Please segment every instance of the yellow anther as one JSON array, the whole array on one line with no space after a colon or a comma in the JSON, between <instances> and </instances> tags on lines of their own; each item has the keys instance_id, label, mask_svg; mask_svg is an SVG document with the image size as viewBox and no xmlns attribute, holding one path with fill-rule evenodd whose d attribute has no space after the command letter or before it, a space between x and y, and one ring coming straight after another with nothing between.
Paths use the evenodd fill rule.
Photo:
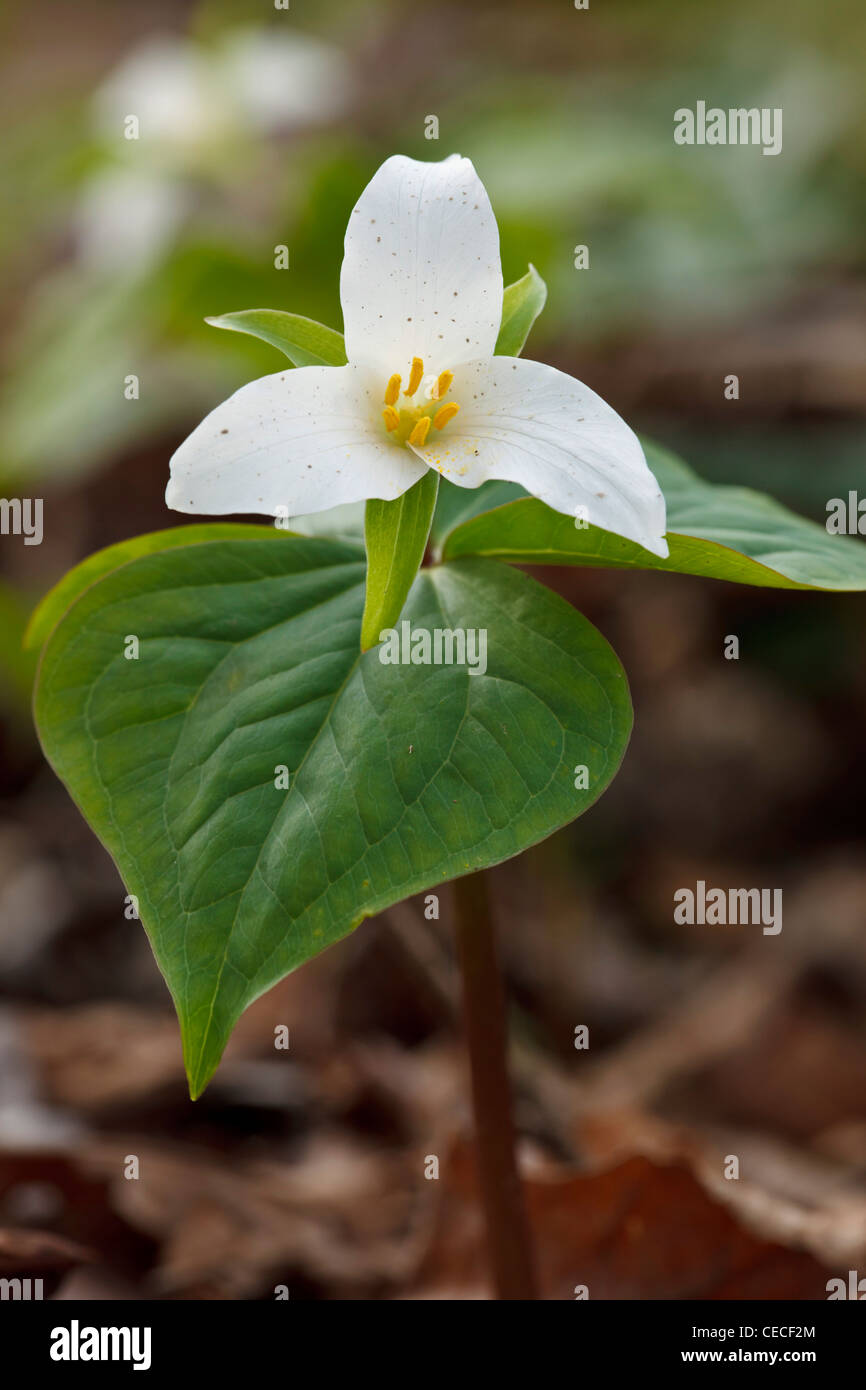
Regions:
<instances>
[{"instance_id":1,"label":"yellow anther","mask_svg":"<svg viewBox=\"0 0 866 1390\"><path fill-rule=\"evenodd\" d=\"M383 418L386 428L390 432L396 430L400 422L400 417L398 411L394 408L392 404L388 404L383 411Z\"/></svg>"},{"instance_id":2,"label":"yellow anther","mask_svg":"<svg viewBox=\"0 0 866 1390\"><path fill-rule=\"evenodd\" d=\"M401 384L401 378L400 374L393 374L389 379L385 390L384 399L385 404L390 407L394 406L398 397Z\"/></svg>"},{"instance_id":3,"label":"yellow anther","mask_svg":"<svg viewBox=\"0 0 866 1390\"><path fill-rule=\"evenodd\" d=\"M409 381L404 395L411 397L414 394L421 382L424 373L423 360L419 357L413 357Z\"/></svg>"},{"instance_id":4,"label":"yellow anther","mask_svg":"<svg viewBox=\"0 0 866 1390\"><path fill-rule=\"evenodd\" d=\"M454 375L452 371L445 370L439 376L436 384L435 395L435 399L441 400L447 393L450 388Z\"/></svg>"},{"instance_id":5,"label":"yellow anther","mask_svg":"<svg viewBox=\"0 0 866 1390\"><path fill-rule=\"evenodd\" d=\"M430 428L431 420L429 416L422 416L415 424L409 436L408 441L411 445L423 446L425 442Z\"/></svg>"},{"instance_id":6,"label":"yellow anther","mask_svg":"<svg viewBox=\"0 0 866 1390\"><path fill-rule=\"evenodd\" d=\"M432 422L436 428L441 430L458 412L461 407L455 402L449 402L441 407L437 412Z\"/></svg>"}]
</instances>

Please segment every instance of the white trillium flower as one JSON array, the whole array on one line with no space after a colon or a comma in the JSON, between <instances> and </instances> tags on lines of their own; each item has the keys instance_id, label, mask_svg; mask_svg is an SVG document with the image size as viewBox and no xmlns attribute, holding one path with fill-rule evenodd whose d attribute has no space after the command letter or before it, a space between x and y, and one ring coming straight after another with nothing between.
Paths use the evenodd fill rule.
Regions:
<instances>
[{"instance_id":1,"label":"white trillium flower","mask_svg":"<svg viewBox=\"0 0 866 1390\"><path fill-rule=\"evenodd\" d=\"M94 123L99 134L115 148L130 114L136 117L140 126L139 141L130 141L124 153L135 160L135 168L147 160L169 166L195 164L203 152L220 148L220 142L237 135L279 132L335 119L351 87L353 75L340 49L304 34L246 27L225 32L215 45L204 47L189 39L172 36L151 37L136 47L104 81L94 96Z\"/></svg>"},{"instance_id":2,"label":"white trillium flower","mask_svg":"<svg viewBox=\"0 0 866 1390\"><path fill-rule=\"evenodd\" d=\"M460 487L473 488L493 478L517 483L552 508L628 538L665 558L665 502L635 434L601 398L574 378L541 362L493 355L502 315L503 289L497 226L487 194L470 160L454 155L435 164L394 155L381 166L355 205L347 230L340 286L348 366L291 368L249 383L209 414L174 454L165 501L174 510L211 515L258 512L274 516L308 514L372 498L391 500L405 493L431 468Z\"/></svg>"}]
</instances>

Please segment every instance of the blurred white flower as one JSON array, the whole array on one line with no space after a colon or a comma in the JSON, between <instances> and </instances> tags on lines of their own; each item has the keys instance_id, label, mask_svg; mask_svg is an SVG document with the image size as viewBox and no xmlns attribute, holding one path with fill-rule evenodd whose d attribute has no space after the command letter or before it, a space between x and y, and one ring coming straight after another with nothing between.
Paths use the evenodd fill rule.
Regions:
<instances>
[{"instance_id":1,"label":"blurred white flower","mask_svg":"<svg viewBox=\"0 0 866 1390\"><path fill-rule=\"evenodd\" d=\"M345 105L350 85L350 72L343 54L332 46L306 35L259 29L234 31L225 36L218 64L227 89L231 92L244 118L252 125L264 131L303 126L337 118Z\"/></svg>"},{"instance_id":2,"label":"blurred white flower","mask_svg":"<svg viewBox=\"0 0 866 1390\"><path fill-rule=\"evenodd\" d=\"M90 268L102 270L127 269L144 270L173 239L189 205L189 197L182 182L153 173L113 167L101 171L92 177L83 190L74 214L74 233L81 262Z\"/></svg>"},{"instance_id":3,"label":"blurred white flower","mask_svg":"<svg viewBox=\"0 0 866 1390\"><path fill-rule=\"evenodd\" d=\"M151 152L158 146L193 147L213 138L226 124L226 108L211 64L198 47L186 39L166 37L150 39L138 47L109 75L94 97L94 115L97 132L108 141L121 141ZM124 123L130 115L138 119L139 140L124 140Z\"/></svg>"},{"instance_id":4,"label":"blurred white flower","mask_svg":"<svg viewBox=\"0 0 866 1390\"><path fill-rule=\"evenodd\" d=\"M350 86L350 68L344 55L336 48L304 34L260 27L227 31L210 48L176 35L150 38L128 54L99 87L93 99L93 126L112 157L84 186L72 219L79 259L90 268L146 267L171 242L193 201L192 182L198 175L218 172L220 157L227 145L331 120L343 109ZM137 121L136 138L126 138L129 117Z\"/></svg>"},{"instance_id":5,"label":"blurred white flower","mask_svg":"<svg viewBox=\"0 0 866 1390\"><path fill-rule=\"evenodd\" d=\"M108 77L93 99L97 131L106 139L123 139L124 121L132 114L139 120L139 140L124 143L140 145L141 150L165 156L169 150L188 155L227 136L270 132L335 118L344 105L349 83L348 63L337 48L306 35L261 28L247 28L226 32L210 49L178 37L152 38L134 50Z\"/></svg>"}]
</instances>

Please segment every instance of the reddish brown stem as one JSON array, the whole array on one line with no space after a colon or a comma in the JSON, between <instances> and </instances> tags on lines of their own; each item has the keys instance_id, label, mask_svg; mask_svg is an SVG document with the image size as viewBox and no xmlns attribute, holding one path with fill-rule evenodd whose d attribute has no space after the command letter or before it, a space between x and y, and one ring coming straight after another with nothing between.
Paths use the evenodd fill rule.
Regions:
<instances>
[{"instance_id":1,"label":"reddish brown stem","mask_svg":"<svg viewBox=\"0 0 866 1390\"><path fill-rule=\"evenodd\" d=\"M507 1024L505 988L497 957L494 926L484 877L479 872L455 881L456 934L462 979L465 1025L470 1061L479 1173L494 1291L498 1299L529 1300L537 1296L524 1194L517 1169L512 1103L507 1064Z\"/></svg>"}]
</instances>

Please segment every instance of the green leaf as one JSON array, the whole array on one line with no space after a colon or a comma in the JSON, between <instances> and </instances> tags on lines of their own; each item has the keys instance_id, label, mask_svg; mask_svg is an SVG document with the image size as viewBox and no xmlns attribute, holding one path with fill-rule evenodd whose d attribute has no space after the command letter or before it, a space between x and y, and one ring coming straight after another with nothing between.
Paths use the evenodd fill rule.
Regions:
<instances>
[{"instance_id":1,"label":"green leaf","mask_svg":"<svg viewBox=\"0 0 866 1390\"><path fill-rule=\"evenodd\" d=\"M547 286L534 267L530 264L527 274L504 290L503 311L500 329L495 348L496 355L518 356L522 350L533 324L543 308L547 297Z\"/></svg>"},{"instance_id":2,"label":"green leaf","mask_svg":"<svg viewBox=\"0 0 866 1390\"><path fill-rule=\"evenodd\" d=\"M618 769L631 728L631 709L624 673L604 638L562 599L510 567L475 559L421 571L403 614L411 629L486 630L486 672L470 675L466 665L385 664L382 649L358 650L365 575L362 548L328 539L270 539L221 540L143 555L91 585L55 627L43 652L35 699L37 725L46 755L114 859L140 913L177 1008L192 1095L208 1083L240 1012L281 977L387 906L434 884L509 858L579 815L599 796ZM125 659L132 635L139 641L138 659ZM575 769L588 768L587 789Z\"/></svg>"},{"instance_id":3,"label":"green leaf","mask_svg":"<svg viewBox=\"0 0 866 1390\"><path fill-rule=\"evenodd\" d=\"M392 502L372 499L367 502L365 512L365 536L367 559L366 592L361 634L361 650L365 651L375 646L383 629L393 627L399 617L424 556L438 493L439 473L429 468L420 480Z\"/></svg>"},{"instance_id":4,"label":"green leaf","mask_svg":"<svg viewBox=\"0 0 866 1390\"><path fill-rule=\"evenodd\" d=\"M222 538L253 539L268 534L263 526L232 523L209 523L172 528L139 536L102 549L73 568L43 597L32 614L24 635L23 646L30 650L41 647L57 621L86 588L111 571L142 555L180 546L190 545ZM284 536L290 533L279 532Z\"/></svg>"},{"instance_id":5,"label":"green leaf","mask_svg":"<svg viewBox=\"0 0 866 1390\"><path fill-rule=\"evenodd\" d=\"M432 542L437 551L437 559L441 557L441 549L449 534L464 522L482 513L527 495L524 489L518 485L503 481L491 481L474 488L463 488L451 482L443 476L441 480L431 535Z\"/></svg>"},{"instance_id":6,"label":"green leaf","mask_svg":"<svg viewBox=\"0 0 866 1390\"><path fill-rule=\"evenodd\" d=\"M461 521L445 540L442 549L445 560L477 554L519 564L556 564L671 571L764 587L834 590L866 590L866 546L843 536L829 535L824 527L793 514L773 499L747 488L713 485L699 479L681 460L644 440L648 461L666 496L669 556L665 561L636 544L595 527L577 529L574 519L553 511L536 499L523 497ZM486 505L479 488L474 506Z\"/></svg>"},{"instance_id":7,"label":"green leaf","mask_svg":"<svg viewBox=\"0 0 866 1390\"><path fill-rule=\"evenodd\" d=\"M298 367L314 365L341 366L347 362L342 334L337 331L308 318L279 310L256 309L229 313L205 319L212 326L248 334L260 338L278 348Z\"/></svg>"}]
</instances>

